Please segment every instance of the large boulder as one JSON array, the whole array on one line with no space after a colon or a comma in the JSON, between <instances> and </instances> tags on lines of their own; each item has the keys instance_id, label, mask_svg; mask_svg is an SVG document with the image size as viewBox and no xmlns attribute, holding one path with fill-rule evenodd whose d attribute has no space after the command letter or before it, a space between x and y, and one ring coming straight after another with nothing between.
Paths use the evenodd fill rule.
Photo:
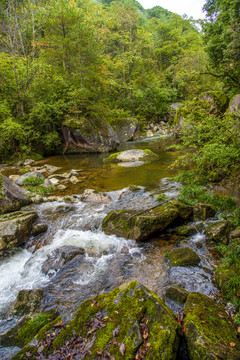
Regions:
<instances>
[{"instance_id":1,"label":"large boulder","mask_svg":"<svg viewBox=\"0 0 240 360\"><path fill-rule=\"evenodd\" d=\"M147 161L151 160L158 159L158 155L157 155L150 150L146 149L144 150L138 149L134 149L132 150L128 150L117 153L111 154L108 158L104 159L104 162L109 163L107 162L115 163L128 162Z\"/></svg>"},{"instance_id":2,"label":"large boulder","mask_svg":"<svg viewBox=\"0 0 240 360\"><path fill-rule=\"evenodd\" d=\"M111 122L111 125L116 134L118 138L120 143L127 141L129 141L136 140L140 138L140 126L138 120L137 120L133 118L126 118L124 119L118 119Z\"/></svg>"},{"instance_id":3,"label":"large boulder","mask_svg":"<svg viewBox=\"0 0 240 360\"><path fill-rule=\"evenodd\" d=\"M95 153L112 151L116 149L119 144L119 140L117 136L111 127L107 124L100 120L94 120L83 118L77 120L71 121L66 121L61 129L62 139L63 153L87 153L91 152Z\"/></svg>"},{"instance_id":4,"label":"large boulder","mask_svg":"<svg viewBox=\"0 0 240 360\"><path fill-rule=\"evenodd\" d=\"M44 183L45 179L44 175L41 173L36 171L32 171L22 175L16 180L16 184L21 186L25 184L31 185L33 181L34 183L35 181L40 183Z\"/></svg>"},{"instance_id":5,"label":"large boulder","mask_svg":"<svg viewBox=\"0 0 240 360\"><path fill-rule=\"evenodd\" d=\"M6 176L2 175L2 177L0 180L0 215L8 212L17 211L23 206L27 205L32 202L31 201L30 196L29 198L30 193L19 186L6 177Z\"/></svg>"},{"instance_id":6,"label":"large boulder","mask_svg":"<svg viewBox=\"0 0 240 360\"><path fill-rule=\"evenodd\" d=\"M197 253L192 250L192 249L188 247L184 247L182 248L178 248L173 250L166 254L170 261L172 266L183 266L181 267L197 266L200 262L201 260Z\"/></svg>"},{"instance_id":7,"label":"large boulder","mask_svg":"<svg viewBox=\"0 0 240 360\"><path fill-rule=\"evenodd\" d=\"M237 333L223 306L220 305L205 295L200 293L191 293L188 297L185 305L184 312L186 316L184 320L184 327L188 353L190 360L217 360L221 359L228 360L239 360L240 356L240 344L237 337Z\"/></svg>"},{"instance_id":8,"label":"large boulder","mask_svg":"<svg viewBox=\"0 0 240 360\"><path fill-rule=\"evenodd\" d=\"M103 230L107 235L112 234L129 239L133 239L138 241L142 241L146 240L156 233L157 233L165 229L177 219L177 218L182 219L186 217L187 211L191 208L179 202L175 201L170 201L166 203L158 206L148 211L140 212L136 210L114 210L109 213L104 219L102 225ZM184 211L185 207L187 210Z\"/></svg>"},{"instance_id":9,"label":"large boulder","mask_svg":"<svg viewBox=\"0 0 240 360\"><path fill-rule=\"evenodd\" d=\"M2 250L13 247L24 245L29 239L31 232L33 223L35 222L39 215L34 211L20 211L17 212L6 214L0 217L0 250Z\"/></svg>"},{"instance_id":10,"label":"large boulder","mask_svg":"<svg viewBox=\"0 0 240 360\"><path fill-rule=\"evenodd\" d=\"M179 336L181 329L175 318L174 314L157 295L154 294L145 287L135 282L131 282L120 287L107 294L99 295L82 303L73 320L65 327L58 332L56 330L48 331L46 340L42 342L41 350L43 356L47 354L49 357L61 359L74 358L74 354L80 354L80 358L88 360L95 359L113 359L117 360L126 359L149 359L176 360L179 343ZM26 348L30 356L37 353L37 347ZM16 354L13 359L18 360L22 358ZM24 359L25 348L20 352ZM47 346L49 343L49 336L51 336L51 345Z\"/></svg>"},{"instance_id":11,"label":"large boulder","mask_svg":"<svg viewBox=\"0 0 240 360\"><path fill-rule=\"evenodd\" d=\"M240 112L240 94L235 95L232 99L231 99L228 110L229 113L234 112Z\"/></svg>"}]
</instances>

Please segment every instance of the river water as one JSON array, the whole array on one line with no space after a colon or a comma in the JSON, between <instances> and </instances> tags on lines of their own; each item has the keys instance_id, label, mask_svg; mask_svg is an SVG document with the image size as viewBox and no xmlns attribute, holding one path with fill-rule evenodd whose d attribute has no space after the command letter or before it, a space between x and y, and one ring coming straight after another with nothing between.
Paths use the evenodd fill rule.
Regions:
<instances>
[{"instance_id":1,"label":"river water","mask_svg":"<svg viewBox=\"0 0 240 360\"><path fill-rule=\"evenodd\" d=\"M41 222L47 222L49 228L47 233L38 238L42 245L36 250L36 239L30 239L28 246L2 259L0 265L0 332L11 325L15 318L10 316L12 305L20 289L28 289L43 288L44 292L42 310L56 308L60 311L65 320L69 320L73 315L82 301L97 294L107 292L125 282L137 280L163 298L165 289L171 285L179 285L190 291L199 291L207 295L214 296L217 291L212 281L212 277L214 261L206 246L204 233L199 233L182 242L179 246L188 246L195 250L201 257L200 266L192 268L170 267L163 256L165 252L179 245L174 231L170 230L144 243L138 243L132 240L105 235L101 230L101 223L106 214L113 209L147 209L157 204L155 200L155 193L163 193L169 198L176 198L181 185L168 179L177 173L167 167L176 159L176 154L162 150L162 139L156 138L124 144L120 150L132 148L148 148L159 154L159 160L148 164L140 165L136 167L122 167L115 165L105 165L102 158L107 155L88 155L58 156L47 159L45 163L63 167L59 172L63 172L73 169L81 169L82 181L67 190L75 195L76 203L66 203L62 201L46 202L39 205L32 205L28 208L35 208L38 212ZM77 256L60 268L52 268L49 272L44 271L44 265L49 258L53 258L56 250L63 246L72 246L79 247L85 250L84 255ZM90 188L108 192L113 201L110 205L81 202L81 194L85 188ZM175 311L182 310L178 305L168 300L167 304ZM128 186L135 183L141 187L138 191L129 191ZM5 359L10 358L0 348L0 356Z\"/></svg>"}]
</instances>

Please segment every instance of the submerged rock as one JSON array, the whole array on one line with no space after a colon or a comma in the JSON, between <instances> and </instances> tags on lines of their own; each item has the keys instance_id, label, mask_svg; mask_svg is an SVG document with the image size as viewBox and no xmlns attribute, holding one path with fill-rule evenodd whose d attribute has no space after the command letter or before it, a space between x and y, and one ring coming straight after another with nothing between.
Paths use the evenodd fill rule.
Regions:
<instances>
[{"instance_id":1,"label":"submerged rock","mask_svg":"<svg viewBox=\"0 0 240 360\"><path fill-rule=\"evenodd\" d=\"M20 210L21 207L27 205L31 203L31 200L29 196L30 194L29 192L23 189L19 186L6 177L6 176L2 175L2 179L0 179L0 214L4 214L8 212L16 211Z\"/></svg>"},{"instance_id":2,"label":"submerged rock","mask_svg":"<svg viewBox=\"0 0 240 360\"><path fill-rule=\"evenodd\" d=\"M173 313L158 296L136 282L131 282L120 287L107 294L98 295L92 299L87 300L81 304L73 320L56 335L51 347L47 352L53 356L57 354L59 358L65 359L69 353L70 355L81 346L82 352L82 358L87 360L100 358L120 360L121 359L140 359L143 355L145 360L151 359L172 360L176 359L179 343L179 336L181 329L177 322ZM33 353L37 351L36 347L29 348L25 349ZM17 354L13 360L21 359ZM74 335L75 343L71 341ZM24 355L24 348L20 354Z\"/></svg>"},{"instance_id":3,"label":"submerged rock","mask_svg":"<svg viewBox=\"0 0 240 360\"><path fill-rule=\"evenodd\" d=\"M36 236L40 234L45 233L48 229L48 225L45 223L38 223L34 225L32 229L32 233L35 237Z\"/></svg>"},{"instance_id":4,"label":"submerged rock","mask_svg":"<svg viewBox=\"0 0 240 360\"><path fill-rule=\"evenodd\" d=\"M28 314L36 312L40 310L41 304L43 297L43 290L41 289L34 289L30 290L23 290L19 291L17 298L15 301L14 306L14 313L17 315L28 315Z\"/></svg>"},{"instance_id":5,"label":"submerged rock","mask_svg":"<svg viewBox=\"0 0 240 360\"><path fill-rule=\"evenodd\" d=\"M210 204L196 204L193 209L193 214L194 220L201 220L203 221L209 218L214 216L216 212L216 207Z\"/></svg>"},{"instance_id":6,"label":"submerged rock","mask_svg":"<svg viewBox=\"0 0 240 360\"><path fill-rule=\"evenodd\" d=\"M219 221L210 225L207 226L205 231L206 231L207 236L212 240L216 242L220 242L224 244L228 244L228 236L230 232L231 228L229 222L224 220L225 221Z\"/></svg>"},{"instance_id":7,"label":"submerged rock","mask_svg":"<svg viewBox=\"0 0 240 360\"><path fill-rule=\"evenodd\" d=\"M112 198L107 193L103 192L99 192L96 190L90 189L86 189L83 193L81 199L81 201L87 202L91 202L102 203L108 204L112 202Z\"/></svg>"},{"instance_id":8,"label":"submerged rock","mask_svg":"<svg viewBox=\"0 0 240 360\"><path fill-rule=\"evenodd\" d=\"M157 155L150 150L147 149L143 150L139 149L136 149L132 150L128 150L117 153L111 154L108 158L104 159L104 162L120 163L123 162L135 162L153 160L158 158L158 155Z\"/></svg>"},{"instance_id":9,"label":"submerged rock","mask_svg":"<svg viewBox=\"0 0 240 360\"><path fill-rule=\"evenodd\" d=\"M149 238L156 233L161 231L167 228L171 224L178 218L184 218L190 214L189 207L177 201L170 201L166 203L158 206L148 211L140 212L137 210L114 210L109 213L104 219L102 225L103 230L107 235L112 234L129 239L133 239L139 241L143 241Z\"/></svg>"},{"instance_id":10,"label":"submerged rock","mask_svg":"<svg viewBox=\"0 0 240 360\"><path fill-rule=\"evenodd\" d=\"M188 291L183 288L182 288L179 286L173 286L169 288L168 288L165 293L165 296L172 300L173 300L178 303L183 304L185 303L189 294Z\"/></svg>"},{"instance_id":11,"label":"submerged rock","mask_svg":"<svg viewBox=\"0 0 240 360\"><path fill-rule=\"evenodd\" d=\"M29 239L31 232L33 223L35 222L39 215L34 211L20 211L12 213L3 215L0 219L0 251L11 247L20 246L26 243Z\"/></svg>"},{"instance_id":12,"label":"submerged rock","mask_svg":"<svg viewBox=\"0 0 240 360\"><path fill-rule=\"evenodd\" d=\"M188 353L190 360L217 360L221 359L228 360L239 360L240 356L240 346L236 331L231 321L225 311L224 308L205 295L200 293L191 293L188 297L185 305L184 312L186 316L184 321L185 335Z\"/></svg>"},{"instance_id":13,"label":"submerged rock","mask_svg":"<svg viewBox=\"0 0 240 360\"><path fill-rule=\"evenodd\" d=\"M201 260L197 253L192 250L192 249L188 247L183 247L185 248L178 248L174 250L173 250L166 254L170 261L172 266L181 266L185 267L192 266L197 266L200 262Z\"/></svg>"}]
</instances>

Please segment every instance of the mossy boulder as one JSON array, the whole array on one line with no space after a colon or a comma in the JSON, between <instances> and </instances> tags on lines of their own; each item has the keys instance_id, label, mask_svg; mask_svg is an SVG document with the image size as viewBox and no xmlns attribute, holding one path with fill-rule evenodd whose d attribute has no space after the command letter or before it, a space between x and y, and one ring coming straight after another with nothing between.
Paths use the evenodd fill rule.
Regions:
<instances>
[{"instance_id":1,"label":"mossy boulder","mask_svg":"<svg viewBox=\"0 0 240 360\"><path fill-rule=\"evenodd\" d=\"M29 239L31 232L33 223L35 222L38 217L37 212L33 211L20 211L11 213L0 216L0 250L8 249L12 247L24 245Z\"/></svg>"},{"instance_id":2,"label":"mossy boulder","mask_svg":"<svg viewBox=\"0 0 240 360\"><path fill-rule=\"evenodd\" d=\"M27 205L31 203L30 196L29 198L30 193L19 186L15 184L15 183L5 176L1 174L0 181L0 215L3 214L10 212L17 211L21 209L21 207Z\"/></svg>"},{"instance_id":3,"label":"mossy boulder","mask_svg":"<svg viewBox=\"0 0 240 360\"><path fill-rule=\"evenodd\" d=\"M198 232L197 231L196 227L189 225L184 225L186 226L181 226L176 229L177 234L180 236L188 237L189 236L193 235Z\"/></svg>"},{"instance_id":4,"label":"mossy boulder","mask_svg":"<svg viewBox=\"0 0 240 360\"><path fill-rule=\"evenodd\" d=\"M16 180L16 184L20 186L25 185L31 185L32 182L36 181L37 184L43 184L45 180L45 179L44 175L40 172L36 171L32 171L22 175Z\"/></svg>"},{"instance_id":5,"label":"mossy boulder","mask_svg":"<svg viewBox=\"0 0 240 360\"><path fill-rule=\"evenodd\" d=\"M167 289L165 293L165 296L170 299L173 300L178 303L183 304L185 303L189 294L188 291L183 288L179 286L172 286Z\"/></svg>"},{"instance_id":6,"label":"mossy boulder","mask_svg":"<svg viewBox=\"0 0 240 360\"><path fill-rule=\"evenodd\" d=\"M230 232L231 228L231 226L228 221L224 220L223 221L219 221L215 223L208 225L205 230L208 237L212 240L216 242L220 242L224 244L228 244L228 236Z\"/></svg>"},{"instance_id":7,"label":"mossy boulder","mask_svg":"<svg viewBox=\"0 0 240 360\"><path fill-rule=\"evenodd\" d=\"M185 304L184 312L186 316L184 320L185 337L186 339L188 354L190 360L217 360L221 359L228 360L239 360L240 356L240 344L237 337L237 333L231 321L225 311L224 308L205 295L200 293L190 293Z\"/></svg>"},{"instance_id":8,"label":"mossy boulder","mask_svg":"<svg viewBox=\"0 0 240 360\"><path fill-rule=\"evenodd\" d=\"M152 152L151 150L147 149L143 150L141 149L135 149L131 150L128 150L112 154L107 158L103 160L106 163L115 163L128 162L147 161L154 160L158 159L158 155Z\"/></svg>"},{"instance_id":9,"label":"mossy boulder","mask_svg":"<svg viewBox=\"0 0 240 360\"><path fill-rule=\"evenodd\" d=\"M201 220L203 221L214 216L217 210L215 206L210 204L200 203L201 204L196 204L193 209L193 214L194 220Z\"/></svg>"},{"instance_id":10,"label":"mossy boulder","mask_svg":"<svg viewBox=\"0 0 240 360\"><path fill-rule=\"evenodd\" d=\"M162 205L160 205L153 209L149 211L142 212L138 210L114 210L109 213L104 219L102 225L103 230L107 235L112 234L129 239L133 239L138 241L142 241L146 240L156 233L157 233L165 229L171 224L178 218L181 218L181 215L185 217L189 207L185 205L178 202L170 201ZM185 207L187 210L183 211Z\"/></svg>"},{"instance_id":11,"label":"mossy boulder","mask_svg":"<svg viewBox=\"0 0 240 360\"><path fill-rule=\"evenodd\" d=\"M229 236L232 243L233 244L238 245L236 244L240 244L240 227L239 227L234 230L230 232Z\"/></svg>"},{"instance_id":12,"label":"mossy boulder","mask_svg":"<svg viewBox=\"0 0 240 360\"><path fill-rule=\"evenodd\" d=\"M119 140L116 134L112 128L107 123L100 119L94 119L82 117L78 119L72 118L65 120L61 129L63 152L66 153L98 153L112 151L116 149L119 144Z\"/></svg>"},{"instance_id":13,"label":"mossy boulder","mask_svg":"<svg viewBox=\"0 0 240 360\"><path fill-rule=\"evenodd\" d=\"M33 289L31 290L23 290L19 291L17 298L15 301L14 306L14 314L19 315L27 315L36 312L40 310L41 304L43 297L43 290L41 289Z\"/></svg>"},{"instance_id":14,"label":"mossy boulder","mask_svg":"<svg viewBox=\"0 0 240 360\"><path fill-rule=\"evenodd\" d=\"M21 348L28 344L37 334L40 330L42 328L55 319L59 315L57 311L53 310L52 311L35 314L31 316L26 316L16 325L11 329L4 334L0 336L0 345L5 346L17 346Z\"/></svg>"},{"instance_id":15,"label":"mossy boulder","mask_svg":"<svg viewBox=\"0 0 240 360\"><path fill-rule=\"evenodd\" d=\"M76 339L77 345L81 347L84 359L88 360L101 358L118 360L123 359L136 359L141 358L140 354L144 355L144 359L176 360L179 343L179 336L181 329L178 324L172 311L167 307L163 301L145 287L135 282L131 282L120 287L107 294L100 295L86 301L81 304L73 320L57 334L48 354L53 356L57 354L62 359L66 358L67 354L74 354L75 347L74 342L70 339Z\"/></svg>"},{"instance_id":16,"label":"mossy boulder","mask_svg":"<svg viewBox=\"0 0 240 360\"><path fill-rule=\"evenodd\" d=\"M136 140L140 138L140 126L138 120L133 118L124 118L122 119L118 119L111 121L111 126L115 132L118 138L120 143L122 142Z\"/></svg>"},{"instance_id":17,"label":"mossy boulder","mask_svg":"<svg viewBox=\"0 0 240 360\"><path fill-rule=\"evenodd\" d=\"M188 247L184 247L182 248L178 248L171 251L166 254L166 255L169 259L172 266L183 266L181 267L197 266L200 262L201 260L197 253L192 250L192 249Z\"/></svg>"},{"instance_id":18,"label":"mossy boulder","mask_svg":"<svg viewBox=\"0 0 240 360\"><path fill-rule=\"evenodd\" d=\"M236 94L238 95L233 96L231 100L230 101L230 102L228 110L229 113L234 112L240 112L240 94Z\"/></svg>"}]
</instances>

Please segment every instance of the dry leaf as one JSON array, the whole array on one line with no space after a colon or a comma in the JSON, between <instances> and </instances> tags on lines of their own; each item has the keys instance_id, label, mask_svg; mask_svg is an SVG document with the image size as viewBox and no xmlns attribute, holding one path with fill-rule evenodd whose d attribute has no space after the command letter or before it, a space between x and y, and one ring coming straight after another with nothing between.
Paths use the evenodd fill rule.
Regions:
<instances>
[{"instance_id":1,"label":"dry leaf","mask_svg":"<svg viewBox=\"0 0 240 360\"><path fill-rule=\"evenodd\" d=\"M143 338L146 339L147 339L147 338L149 334L147 332L143 334Z\"/></svg>"},{"instance_id":2,"label":"dry leaf","mask_svg":"<svg viewBox=\"0 0 240 360\"><path fill-rule=\"evenodd\" d=\"M122 356L124 356L126 349L126 347L124 343L119 343L119 350Z\"/></svg>"},{"instance_id":3,"label":"dry leaf","mask_svg":"<svg viewBox=\"0 0 240 360\"><path fill-rule=\"evenodd\" d=\"M150 341L149 343L146 344L147 347L150 347L151 345Z\"/></svg>"},{"instance_id":4,"label":"dry leaf","mask_svg":"<svg viewBox=\"0 0 240 360\"><path fill-rule=\"evenodd\" d=\"M233 342L229 344L231 347L235 347L236 346L235 343L233 343Z\"/></svg>"}]
</instances>

